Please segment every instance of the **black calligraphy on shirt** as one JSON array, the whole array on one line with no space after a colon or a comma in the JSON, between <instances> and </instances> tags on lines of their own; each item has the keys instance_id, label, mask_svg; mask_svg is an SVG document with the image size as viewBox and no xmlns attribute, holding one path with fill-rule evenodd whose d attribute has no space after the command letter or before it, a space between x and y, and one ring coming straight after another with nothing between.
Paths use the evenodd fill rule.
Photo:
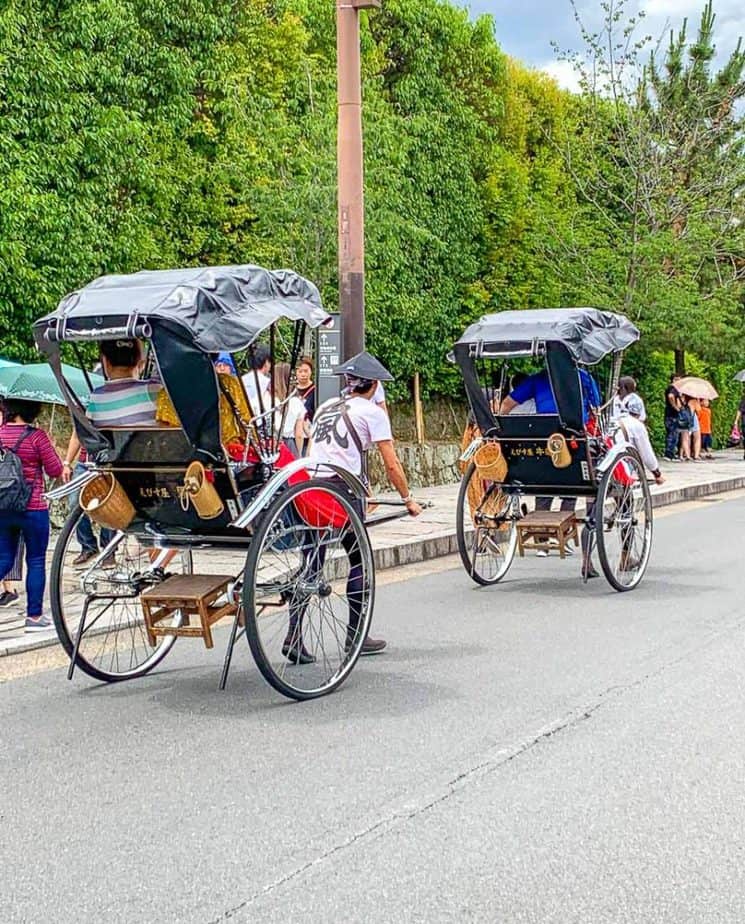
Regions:
<instances>
[{"instance_id":1,"label":"black calligraphy on shirt","mask_svg":"<svg viewBox=\"0 0 745 924\"><path fill-rule=\"evenodd\" d=\"M349 439L348 434L339 432L339 424L343 416L341 408L333 408L323 412L317 417L314 424L313 437L316 442L321 443L335 444L345 450L349 447Z\"/></svg>"}]
</instances>

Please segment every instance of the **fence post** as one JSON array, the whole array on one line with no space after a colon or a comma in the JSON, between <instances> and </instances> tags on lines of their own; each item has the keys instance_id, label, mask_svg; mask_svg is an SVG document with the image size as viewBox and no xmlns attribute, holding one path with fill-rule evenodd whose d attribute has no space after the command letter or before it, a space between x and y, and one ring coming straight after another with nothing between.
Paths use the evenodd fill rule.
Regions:
<instances>
[{"instance_id":1,"label":"fence post","mask_svg":"<svg viewBox=\"0 0 745 924\"><path fill-rule=\"evenodd\" d=\"M414 373L413 387L416 435L417 444L421 445L425 442L424 420L420 392L420 386L419 371Z\"/></svg>"}]
</instances>

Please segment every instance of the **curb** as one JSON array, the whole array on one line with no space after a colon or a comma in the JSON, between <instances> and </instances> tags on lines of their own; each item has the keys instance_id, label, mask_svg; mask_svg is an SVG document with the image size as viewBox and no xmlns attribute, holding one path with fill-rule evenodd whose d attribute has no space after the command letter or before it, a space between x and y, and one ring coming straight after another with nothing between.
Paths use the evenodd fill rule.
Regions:
<instances>
[{"instance_id":1,"label":"curb","mask_svg":"<svg viewBox=\"0 0 745 924\"><path fill-rule=\"evenodd\" d=\"M457 542L455 530L444 530L434 535L372 549L376 570L380 571L439 558L457 553ZM699 484L693 484L678 488L663 489L652 494L652 505L654 509L694 500L704 497L745 489L745 475ZM58 645L60 645L55 632L49 636L35 637L15 646L11 649L0 648L0 659Z\"/></svg>"}]
</instances>

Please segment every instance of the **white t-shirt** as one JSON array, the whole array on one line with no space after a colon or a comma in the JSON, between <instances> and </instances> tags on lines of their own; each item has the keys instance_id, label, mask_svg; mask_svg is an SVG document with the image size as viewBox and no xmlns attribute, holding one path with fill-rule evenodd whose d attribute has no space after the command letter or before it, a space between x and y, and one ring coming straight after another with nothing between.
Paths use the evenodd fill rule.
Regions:
<instances>
[{"instance_id":1,"label":"white t-shirt","mask_svg":"<svg viewBox=\"0 0 745 924\"><path fill-rule=\"evenodd\" d=\"M619 428L614 435L614 441L619 444L627 440L638 452L645 466L652 472L659 468L658 461L651 444L646 426L638 418L624 412L619 419Z\"/></svg>"},{"instance_id":2,"label":"white t-shirt","mask_svg":"<svg viewBox=\"0 0 745 924\"><path fill-rule=\"evenodd\" d=\"M264 412L270 409L271 405L269 394L271 382L271 377L259 371L255 373L252 369L241 377L252 410L255 416L262 412L258 398L259 392L262 395L263 407ZM258 377L259 387L258 392L256 381Z\"/></svg>"},{"instance_id":3,"label":"white t-shirt","mask_svg":"<svg viewBox=\"0 0 745 924\"><path fill-rule=\"evenodd\" d=\"M287 403L285 414L284 427L281 436L284 438L293 438L295 435L295 426L298 419L304 420L306 412L305 403L296 395L291 395ZM276 421L277 428L281 421L284 408L280 407L275 413Z\"/></svg>"},{"instance_id":4,"label":"white t-shirt","mask_svg":"<svg viewBox=\"0 0 745 924\"><path fill-rule=\"evenodd\" d=\"M385 391L382 382L378 381L376 389L373 395L372 400L376 405L383 405L386 401Z\"/></svg>"},{"instance_id":5,"label":"white t-shirt","mask_svg":"<svg viewBox=\"0 0 745 924\"><path fill-rule=\"evenodd\" d=\"M338 399L333 398L318 407L313 422L311 437L312 441L309 457L311 461L333 463L359 476L362 472L362 456L356 442L348 432L346 421L342 415L342 406ZM367 451L374 443L392 439L391 425L388 417L381 407L372 400L353 395L345 400L347 412L363 452Z\"/></svg>"},{"instance_id":6,"label":"white t-shirt","mask_svg":"<svg viewBox=\"0 0 745 924\"><path fill-rule=\"evenodd\" d=\"M624 413L628 413L627 404L630 395L625 396L622 400L617 394L613 399L611 411L611 419L617 421ZM635 393L635 401L641 405L642 413L637 417L643 423L647 420L646 410L642 399Z\"/></svg>"}]
</instances>

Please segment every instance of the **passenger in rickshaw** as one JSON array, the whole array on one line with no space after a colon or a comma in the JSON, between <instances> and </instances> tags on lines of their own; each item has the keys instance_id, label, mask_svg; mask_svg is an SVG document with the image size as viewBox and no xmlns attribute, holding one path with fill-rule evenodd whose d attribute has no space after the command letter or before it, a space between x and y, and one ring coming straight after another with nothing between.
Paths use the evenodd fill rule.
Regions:
<instances>
[{"instance_id":1,"label":"passenger in rickshaw","mask_svg":"<svg viewBox=\"0 0 745 924\"><path fill-rule=\"evenodd\" d=\"M345 393L341 398L332 398L318 407L313 424L309 457L311 461L332 463L349 471L367 484L366 452L375 444L380 452L390 482L399 493L409 515L416 516L422 512L422 508L411 495L405 473L396 453L389 418L383 409L373 401L379 382L392 380L392 376L378 360L367 352L362 352L337 368L335 374L344 375ZM362 654L375 654L387 647L384 639L374 639L368 636L362 647ZM351 611L354 605L355 593L354 580L361 581L361 575L350 574L348 590ZM350 625L355 625L355 613L350 611ZM362 514L362 502L358 502Z\"/></svg>"},{"instance_id":2,"label":"passenger in rickshaw","mask_svg":"<svg viewBox=\"0 0 745 924\"><path fill-rule=\"evenodd\" d=\"M161 382L153 378L147 379L139 378L144 365L144 354L141 342L135 339L104 340L100 344L101 363L107 381L93 390L87 408L87 416L101 429L155 426L156 422L157 399L163 387Z\"/></svg>"},{"instance_id":3,"label":"passenger in rickshaw","mask_svg":"<svg viewBox=\"0 0 745 924\"><path fill-rule=\"evenodd\" d=\"M520 406L531 400L535 402L535 414L557 414L558 411L548 372L544 369L521 380L502 401L499 410L499 414L507 415L513 412ZM586 425L592 417L592 409L600 406L601 400L599 388L594 378L585 369L579 369L580 383L583 402L583 418Z\"/></svg>"},{"instance_id":4,"label":"passenger in rickshaw","mask_svg":"<svg viewBox=\"0 0 745 924\"><path fill-rule=\"evenodd\" d=\"M499 414L509 415L533 401L535 409L532 413L543 414L557 414L558 411L548 372L546 368L524 378L514 387L514 378L512 391L500 402ZM583 408L583 420L586 427L591 424L593 417L593 410L601 405L600 390L594 378L585 369L578 369L579 374ZM534 509L547 511L551 509L552 497L536 496ZM576 507L576 497L562 497L560 503L560 511L573 511ZM546 557L549 553L542 549L536 554L540 557ZM572 547L567 545L566 550L572 555Z\"/></svg>"}]
</instances>

